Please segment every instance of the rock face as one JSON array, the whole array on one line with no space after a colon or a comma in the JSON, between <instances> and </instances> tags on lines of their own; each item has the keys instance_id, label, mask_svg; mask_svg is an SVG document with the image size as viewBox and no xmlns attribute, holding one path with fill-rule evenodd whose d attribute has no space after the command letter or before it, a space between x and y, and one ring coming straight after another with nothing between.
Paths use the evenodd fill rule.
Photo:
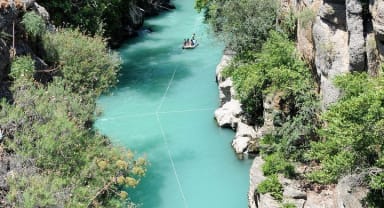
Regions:
<instances>
[{"instance_id":1,"label":"rock face","mask_svg":"<svg viewBox=\"0 0 384 208\"><path fill-rule=\"evenodd\" d=\"M355 71L368 71L371 75L376 76L379 72L379 62L383 57L384 48L382 42L384 39L384 1L370 0L368 11L368 5L359 0L339 0L335 1L329 0L323 0L317 13L317 17L312 29L315 52L314 61L319 83L321 97L322 107L325 110L340 97L340 90L336 88L332 81L335 76Z\"/></svg>"},{"instance_id":2,"label":"rock face","mask_svg":"<svg viewBox=\"0 0 384 208\"><path fill-rule=\"evenodd\" d=\"M308 188L303 186L301 180L289 179L282 177L284 176L279 176L279 180L283 187L283 198L282 203L288 203L293 204L297 207L304 208L363 208L362 201L367 195L368 189L366 188L365 179L368 173L362 173L358 174L348 175L341 179L336 186L332 185L328 186ZM256 157L253 162L250 172L250 187L248 195L249 208L276 208L281 207L281 203L276 200L268 194L261 194L257 193L257 187L265 178L262 171L262 166L264 162L260 157Z\"/></svg>"},{"instance_id":3,"label":"rock face","mask_svg":"<svg viewBox=\"0 0 384 208\"><path fill-rule=\"evenodd\" d=\"M339 3L332 3L324 2L319 11L319 16L317 17L313 27L313 33L315 49L315 63L317 75L320 79L320 90L322 105L325 110L331 103L336 102L340 95L340 90L335 87L332 80L336 76L340 74L347 73L349 70L349 62L348 31L346 31L346 16L345 18L346 11L345 2Z\"/></svg>"},{"instance_id":4,"label":"rock face","mask_svg":"<svg viewBox=\"0 0 384 208\"><path fill-rule=\"evenodd\" d=\"M348 49L349 55L349 71L364 71L365 67L365 40L363 32L364 28L363 21L363 8L361 0L346 0L346 14L347 30L349 34L349 51Z\"/></svg>"},{"instance_id":5,"label":"rock face","mask_svg":"<svg viewBox=\"0 0 384 208\"><path fill-rule=\"evenodd\" d=\"M316 14L310 25L300 24L302 21L299 16L297 32L297 47L307 62L313 66L313 73L317 79L319 92L321 96L321 102L323 111L339 99L342 93L333 83L335 76L356 71L366 71L372 76L378 76L380 72L380 63L384 58L384 0L370 0L369 2L358 0L301 0L295 1L281 0L282 11L288 7L298 12L310 9ZM368 191L364 183L365 173L347 175L336 184L327 186L314 186L299 180L289 179L279 176L279 180L283 187L283 203L291 203L300 208L320 208L324 207L335 208L357 208L362 207L362 200L366 195ZM264 178L261 168L263 163L262 158L256 157L250 170L250 187L248 198L250 208L273 207L281 207L281 204L268 195L257 194L257 186ZM282 106L278 106L280 95L276 94L266 95L264 99L264 126L255 129L257 137L273 129L273 114L281 110Z\"/></svg>"}]
</instances>

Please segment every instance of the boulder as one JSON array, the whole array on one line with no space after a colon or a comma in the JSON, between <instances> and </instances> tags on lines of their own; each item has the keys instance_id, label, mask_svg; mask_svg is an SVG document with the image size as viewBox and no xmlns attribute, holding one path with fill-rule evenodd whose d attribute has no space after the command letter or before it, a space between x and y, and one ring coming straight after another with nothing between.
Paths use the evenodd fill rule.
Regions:
<instances>
[{"instance_id":1,"label":"boulder","mask_svg":"<svg viewBox=\"0 0 384 208\"><path fill-rule=\"evenodd\" d=\"M221 59L219 63L216 68L216 79L218 83L225 81L225 79L222 75L222 71L223 71L225 67L229 65L234 55L235 54L228 53L230 54L225 53L224 54Z\"/></svg>"},{"instance_id":2,"label":"boulder","mask_svg":"<svg viewBox=\"0 0 384 208\"><path fill-rule=\"evenodd\" d=\"M237 136L239 137L235 137L235 138L232 142L232 146L237 154L241 154L244 153L247 148L249 144L249 142L251 139L250 137L246 136Z\"/></svg>"},{"instance_id":3,"label":"boulder","mask_svg":"<svg viewBox=\"0 0 384 208\"><path fill-rule=\"evenodd\" d=\"M255 129L251 126L242 122L239 122L237 126L236 133L236 137L245 136L252 138L256 138L256 133Z\"/></svg>"},{"instance_id":4,"label":"boulder","mask_svg":"<svg viewBox=\"0 0 384 208\"><path fill-rule=\"evenodd\" d=\"M50 19L50 16L47 10L43 7L38 4L39 3L34 2L34 10L48 23Z\"/></svg>"},{"instance_id":5,"label":"boulder","mask_svg":"<svg viewBox=\"0 0 384 208\"><path fill-rule=\"evenodd\" d=\"M323 207L337 208L336 204L334 202L334 195L332 190L324 190L320 192L320 193L312 191L308 191L307 194L307 200L305 204L304 208L325 208Z\"/></svg>"},{"instance_id":6,"label":"boulder","mask_svg":"<svg viewBox=\"0 0 384 208\"><path fill-rule=\"evenodd\" d=\"M257 204L256 208L281 208L281 204L276 200L269 194L268 193L266 194L258 194L257 197Z\"/></svg>"},{"instance_id":7,"label":"boulder","mask_svg":"<svg viewBox=\"0 0 384 208\"><path fill-rule=\"evenodd\" d=\"M234 129L238 128L237 127L237 125L240 120L240 116L243 112L240 102L237 100L232 99L231 101L226 103L220 108L215 111L214 115L217 122L220 127L226 127Z\"/></svg>"},{"instance_id":8,"label":"boulder","mask_svg":"<svg viewBox=\"0 0 384 208\"><path fill-rule=\"evenodd\" d=\"M377 44L375 36L373 32L369 33L368 33L366 37L366 46L367 62L368 72L370 75L375 77L379 75L380 67L380 59L379 52L377 48Z\"/></svg>"}]
</instances>

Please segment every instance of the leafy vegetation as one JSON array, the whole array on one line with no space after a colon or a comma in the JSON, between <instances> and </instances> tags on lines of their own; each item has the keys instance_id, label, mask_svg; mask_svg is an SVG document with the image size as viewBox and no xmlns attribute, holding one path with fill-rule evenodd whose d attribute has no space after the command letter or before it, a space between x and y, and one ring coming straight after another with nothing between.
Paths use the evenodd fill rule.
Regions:
<instances>
[{"instance_id":1,"label":"leafy vegetation","mask_svg":"<svg viewBox=\"0 0 384 208\"><path fill-rule=\"evenodd\" d=\"M277 1L273 0L253 0L235 1L213 0L200 0L196 2L195 6L198 11L205 9L207 21L209 22L216 33L226 44L226 45L239 52L245 52L248 50L255 50L260 49L263 42L267 39L269 31L275 28L275 24L277 12Z\"/></svg>"},{"instance_id":2,"label":"leafy vegetation","mask_svg":"<svg viewBox=\"0 0 384 208\"><path fill-rule=\"evenodd\" d=\"M105 40L101 36L88 37L78 30L66 29L60 29L60 31L53 33L49 33L43 37L43 42L46 53L45 59L61 73L58 75L63 77L63 83L74 92L82 94L92 93L98 95L103 92L116 83L117 72L120 66L120 61L117 55L108 51Z\"/></svg>"},{"instance_id":3,"label":"leafy vegetation","mask_svg":"<svg viewBox=\"0 0 384 208\"><path fill-rule=\"evenodd\" d=\"M283 194L283 188L278 179L278 176L275 174L268 176L265 180L260 183L257 188L257 191L262 194L269 193L276 199L280 201L282 200Z\"/></svg>"},{"instance_id":4,"label":"leafy vegetation","mask_svg":"<svg viewBox=\"0 0 384 208\"><path fill-rule=\"evenodd\" d=\"M15 154L18 164L7 179L9 187L7 202L17 207L50 207L54 206L67 207L135 207L128 199L127 187L135 187L146 172L146 160L140 157L136 158L132 152L111 145L108 139L91 128L95 110L97 96L107 91L109 87L115 83L120 60L106 49L106 42L100 37L87 37L77 30L61 29L57 32L44 34L42 40L46 49L46 59L53 68L52 73L52 81L44 84L34 80L35 68L34 61L28 56L15 58L12 64L10 76L14 79L11 90L13 94L12 104L3 100L0 104L0 126L7 131L2 132L6 150Z\"/></svg>"},{"instance_id":5,"label":"leafy vegetation","mask_svg":"<svg viewBox=\"0 0 384 208\"><path fill-rule=\"evenodd\" d=\"M287 177L293 177L295 174L294 166L289 163L288 161L284 160L284 158L281 154L277 153L275 153L270 155L269 155L264 158L265 162L262 167L263 173L267 176L280 173L284 174Z\"/></svg>"},{"instance_id":6,"label":"leafy vegetation","mask_svg":"<svg viewBox=\"0 0 384 208\"><path fill-rule=\"evenodd\" d=\"M90 34L101 34L106 31L105 35L110 37L119 32L123 25L124 15L132 9L134 1L130 0L129 1L115 0L92 0L78 1L74 2L69 0L60 1L42 0L39 2L48 10L52 17L53 23L58 26L68 26L68 25L81 28L81 30Z\"/></svg>"},{"instance_id":7,"label":"leafy vegetation","mask_svg":"<svg viewBox=\"0 0 384 208\"><path fill-rule=\"evenodd\" d=\"M39 37L44 34L46 30L46 26L44 21L39 15L32 11L33 12L28 12L23 15L23 18L21 22L24 26L26 31L31 37L35 39L35 38Z\"/></svg>"},{"instance_id":8,"label":"leafy vegetation","mask_svg":"<svg viewBox=\"0 0 384 208\"><path fill-rule=\"evenodd\" d=\"M23 56L25 57L20 57L13 61L10 74L8 75L14 79L24 79L29 80L33 78L34 72L34 62L31 57L27 56Z\"/></svg>"},{"instance_id":9,"label":"leafy vegetation","mask_svg":"<svg viewBox=\"0 0 384 208\"><path fill-rule=\"evenodd\" d=\"M340 101L330 107L328 111L323 114L322 118L327 125L318 132L324 139L320 142L315 142L311 144L310 158L321 162L322 170L314 172L309 176L312 180L324 183L336 182L338 178L344 174L350 173L358 168L363 169L374 166L384 168L383 146L383 142L384 131L383 127L384 121L384 105L382 101L384 100L384 80L382 77L376 78L371 78L365 73L359 74L350 74L336 78L335 84L343 90L344 94ZM375 183L383 180L383 174L379 174L372 179L371 184L371 188L376 189L384 189L383 183Z\"/></svg>"},{"instance_id":10,"label":"leafy vegetation","mask_svg":"<svg viewBox=\"0 0 384 208\"><path fill-rule=\"evenodd\" d=\"M295 38L297 20L301 27L307 28L313 22L315 15L311 9L305 9L297 14L279 10L275 3L249 0L239 1L209 0L197 0L195 7L198 11L204 11L207 20L230 48L238 52L233 62L224 72L224 76L231 77L250 124L263 125L264 102L270 98L275 106L272 110L273 118L273 130L260 141L262 153L266 162L263 167L264 174L269 178L257 187L260 193L272 192L275 198L281 199L281 185L278 181L276 174L283 174L287 176L294 176L294 171L291 161L296 161L317 165L316 170L306 176L313 182L324 183L336 183L341 176L357 171L368 172L367 183L371 191L366 200L367 207L382 207L384 203L382 199L384 187L384 151L383 147L384 125L384 88L384 77L372 78L365 73L336 77L335 84L343 90L343 97L320 116L316 92L310 69L301 61L300 56L296 53L294 43L290 40ZM333 55L331 46L326 46L330 60ZM364 1L364 15L369 15L366 2Z\"/></svg>"},{"instance_id":11,"label":"leafy vegetation","mask_svg":"<svg viewBox=\"0 0 384 208\"><path fill-rule=\"evenodd\" d=\"M293 159L302 160L302 154L309 145L309 141L316 136L317 121L316 114L318 110L316 91L309 70L296 53L293 42L289 41L285 35L277 32L271 32L270 37L264 45L260 53L252 54L253 59L247 61L247 64L241 64L237 67L229 67L225 74L232 77L238 95L249 118L259 125L262 125L263 117L263 99L270 94L274 94L281 97L280 105L281 111L275 113L275 130L268 138L263 140L265 148L272 152L277 151L282 153L286 158L293 157Z\"/></svg>"}]
</instances>

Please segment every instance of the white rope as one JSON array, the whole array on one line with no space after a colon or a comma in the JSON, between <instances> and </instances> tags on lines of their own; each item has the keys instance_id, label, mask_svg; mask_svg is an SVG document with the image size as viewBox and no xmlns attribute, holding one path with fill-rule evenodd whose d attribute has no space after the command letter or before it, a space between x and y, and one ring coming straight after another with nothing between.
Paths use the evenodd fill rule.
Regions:
<instances>
[{"instance_id":1,"label":"white rope","mask_svg":"<svg viewBox=\"0 0 384 208\"><path fill-rule=\"evenodd\" d=\"M175 68L172 75L171 80L170 80L166 89L163 95L160 103L156 110L156 113L158 113L162 106L164 101L167 94L174 79L177 69L177 67L175 67Z\"/></svg>"},{"instance_id":2,"label":"white rope","mask_svg":"<svg viewBox=\"0 0 384 208\"><path fill-rule=\"evenodd\" d=\"M212 108L196 108L194 109L178 110L170 111L166 111L156 112L159 114L163 114L178 113L190 112L205 111L212 111L216 109Z\"/></svg>"},{"instance_id":3,"label":"white rope","mask_svg":"<svg viewBox=\"0 0 384 208\"><path fill-rule=\"evenodd\" d=\"M188 205L182 187L176 168L174 162L166 137L165 132L161 123L159 115L159 110L160 110L167 95L171 85L174 79L177 69L177 67L175 67L174 71L166 89L164 93L160 103L158 107L157 106L156 115L157 119L161 132L164 143L166 146L168 154L169 159L175 176L179 189L180 192L184 203L184 207L187 208L188 208Z\"/></svg>"},{"instance_id":4,"label":"white rope","mask_svg":"<svg viewBox=\"0 0 384 208\"><path fill-rule=\"evenodd\" d=\"M188 208L188 206L185 195L183 191L181 183L175 166L174 161L172 157L166 137L165 133L163 128L158 114L155 115L157 115L157 119L161 132L163 139L167 149L169 159L171 163L172 168L177 182L179 189L181 195L184 203L184 207L187 208Z\"/></svg>"}]
</instances>

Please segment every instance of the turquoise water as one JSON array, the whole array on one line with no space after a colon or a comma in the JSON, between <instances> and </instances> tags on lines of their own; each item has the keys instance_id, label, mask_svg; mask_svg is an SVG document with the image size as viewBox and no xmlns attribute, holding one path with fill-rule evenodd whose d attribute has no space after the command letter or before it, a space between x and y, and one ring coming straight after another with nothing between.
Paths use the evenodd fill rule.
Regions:
<instances>
[{"instance_id":1,"label":"turquoise water","mask_svg":"<svg viewBox=\"0 0 384 208\"><path fill-rule=\"evenodd\" d=\"M98 104L103 110L103 115L97 120L96 125L101 131L113 139L114 143L126 146L140 155L146 155L150 163L147 174L138 187L129 193L132 200L146 208L247 208L247 197L250 161L242 161L237 159L230 145L231 139L234 135L232 131L218 128L213 118L213 113L218 104L218 93L215 78L215 68L221 58L223 46L217 42L207 30L207 26L202 23L202 15L195 12L193 8L194 0L179 0L174 2L178 9L146 21L146 25L154 29L154 33L144 34L137 38L126 43L119 51L124 62L119 84L113 91L111 95L100 97ZM196 33L196 38L200 44L195 50L181 50L181 44L184 38L188 38L192 33Z\"/></svg>"}]
</instances>

